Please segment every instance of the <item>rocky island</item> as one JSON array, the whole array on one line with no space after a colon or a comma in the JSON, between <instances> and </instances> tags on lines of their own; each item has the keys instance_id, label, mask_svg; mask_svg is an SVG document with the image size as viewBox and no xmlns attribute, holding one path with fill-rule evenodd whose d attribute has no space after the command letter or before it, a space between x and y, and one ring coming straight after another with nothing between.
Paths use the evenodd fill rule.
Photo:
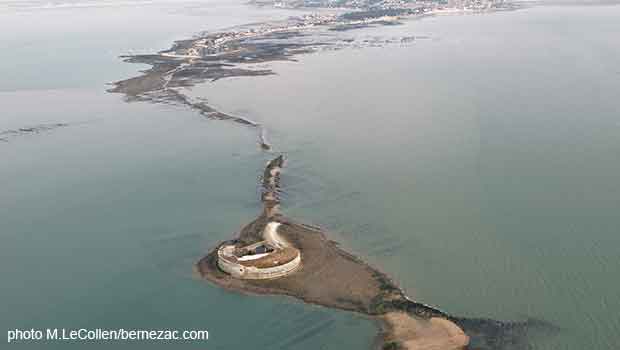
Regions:
<instances>
[{"instance_id":1,"label":"rocky island","mask_svg":"<svg viewBox=\"0 0 620 350\"><path fill-rule=\"evenodd\" d=\"M468 318L454 316L429 305L411 300L389 276L340 248L337 243L329 239L328 233L321 228L301 223L284 215L280 209L279 188L279 179L284 160L283 156L278 156L267 164L262 181L262 194L263 212L254 220L245 226L234 240L224 242L215 247L196 264L196 270L201 277L223 288L246 293L290 296L312 304L361 313L378 320L382 326L377 342L380 349L527 349L529 337L541 332L545 333L555 331L554 327L546 322L532 319L521 322L506 322L480 318ZM254 251L261 246L271 251ZM244 271L249 267L254 270L250 273ZM233 270L240 265L241 271Z\"/></svg>"}]
</instances>

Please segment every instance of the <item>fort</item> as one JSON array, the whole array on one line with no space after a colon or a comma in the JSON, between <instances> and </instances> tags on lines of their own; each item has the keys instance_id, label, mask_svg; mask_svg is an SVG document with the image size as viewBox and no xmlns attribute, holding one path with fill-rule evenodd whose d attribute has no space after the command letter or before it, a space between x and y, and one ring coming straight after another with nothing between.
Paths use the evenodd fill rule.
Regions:
<instances>
[{"instance_id":1,"label":"fort","mask_svg":"<svg viewBox=\"0 0 620 350\"><path fill-rule=\"evenodd\" d=\"M252 235L246 235L238 239L222 243L217 249L217 266L220 270L237 279L254 280L262 280L280 278L291 274L298 270L301 264L301 252L278 232L281 224L278 220L279 214L279 179L281 168L284 162L284 158L280 156L267 163L263 176L261 201L264 205L263 216L265 220L261 228L254 230Z\"/></svg>"},{"instance_id":2,"label":"fort","mask_svg":"<svg viewBox=\"0 0 620 350\"><path fill-rule=\"evenodd\" d=\"M277 229L280 223L274 222L270 222L265 227L263 234L264 240L245 246L238 241L232 241L226 242L219 247L217 253L217 265L223 271L236 278L245 279L270 279L282 277L290 274L297 270L301 263L301 255L299 250L291 246L283 239L278 236Z\"/></svg>"}]
</instances>

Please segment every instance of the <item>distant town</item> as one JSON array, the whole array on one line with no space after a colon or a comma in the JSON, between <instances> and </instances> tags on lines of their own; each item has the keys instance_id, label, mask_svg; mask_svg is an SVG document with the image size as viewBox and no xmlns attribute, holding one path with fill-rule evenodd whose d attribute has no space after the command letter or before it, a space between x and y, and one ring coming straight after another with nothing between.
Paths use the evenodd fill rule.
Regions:
<instances>
[{"instance_id":1,"label":"distant town","mask_svg":"<svg viewBox=\"0 0 620 350\"><path fill-rule=\"evenodd\" d=\"M422 7L427 8L464 9L486 9L503 5L504 0L438 0L434 1L402 0L279 0L271 1L255 0L254 3L265 5L272 5L276 7L293 8L307 7L324 8L370 9L405 8L418 8Z\"/></svg>"},{"instance_id":2,"label":"distant town","mask_svg":"<svg viewBox=\"0 0 620 350\"><path fill-rule=\"evenodd\" d=\"M323 26L337 23L339 16L332 14L311 14L296 18L291 19L283 23L265 23L253 28L242 30L209 34L192 41L190 46L188 42L179 42L170 50L162 52L162 56L185 58L200 58L220 55L225 53L229 54L240 48L233 44L243 40L266 36L270 34L301 31L307 29L317 26Z\"/></svg>"},{"instance_id":3,"label":"distant town","mask_svg":"<svg viewBox=\"0 0 620 350\"><path fill-rule=\"evenodd\" d=\"M334 30L343 30L376 24L396 24L401 19L413 16L446 14L464 12L479 12L511 9L515 6L502 0L451 0L429 1L403 0L303 0L268 1L256 0L252 3L263 6L272 6L284 8L296 8L349 9L350 11L343 14L338 14L323 11L316 13L293 18L283 22L259 24L254 27L225 32L210 33L191 40L179 42L171 49L160 53L161 56L176 58L196 59L219 56L233 53L241 49L239 42L245 40L279 34L300 32L316 27L330 27Z\"/></svg>"}]
</instances>

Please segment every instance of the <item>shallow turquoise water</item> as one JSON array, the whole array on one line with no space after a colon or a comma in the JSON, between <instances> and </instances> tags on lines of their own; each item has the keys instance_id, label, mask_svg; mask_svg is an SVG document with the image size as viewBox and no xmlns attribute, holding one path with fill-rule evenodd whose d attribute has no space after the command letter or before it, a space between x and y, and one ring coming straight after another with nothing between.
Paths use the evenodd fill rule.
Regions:
<instances>
[{"instance_id":1,"label":"shallow turquoise water","mask_svg":"<svg viewBox=\"0 0 620 350\"><path fill-rule=\"evenodd\" d=\"M13 343L7 346L16 349L159 348L238 349L250 345L257 349L328 349L337 344L353 349L366 347L376 334L374 324L361 316L310 306L286 298L252 297L226 292L192 276L192 265L209 250L259 213L257 179L268 156L256 148L255 131L227 123L211 122L181 108L124 102L120 96L105 93L105 83L132 75L141 67L122 63L116 55L149 47L164 48L176 37L184 37L200 28L223 27L222 21L245 23L275 15L242 7L238 18L225 18L228 4L218 11L183 12L181 5L168 3L140 9L131 6L24 10L15 15L59 26L50 32L28 36L30 24L19 25L11 12L0 14L14 22L0 22L24 30L23 35L33 41L29 47L15 48L15 57L3 62L0 98L0 131L64 121L70 126L31 135L16 136L0 144L0 181L3 185L0 200L0 309L3 343L9 329L51 328L206 329L211 333L208 342L170 343L104 343L65 342ZM74 17L92 23L89 33L67 33L79 37L77 44L60 39L67 29L62 23ZM136 19L152 21L120 38L116 29L109 32L106 21L114 19L129 28ZM83 45L98 51L57 52L58 61L47 60L47 47L57 44L60 49ZM5 34L0 46L16 45L16 39ZM21 60L17 55L35 52L41 57ZM86 44L93 37L101 37L103 41ZM166 20L175 25L161 26Z\"/></svg>"},{"instance_id":2,"label":"shallow turquoise water","mask_svg":"<svg viewBox=\"0 0 620 350\"><path fill-rule=\"evenodd\" d=\"M285 152L290 159L283 178L285 211L296 217L329 228L344 246L387 271L415 298L460 315L514 319L532 316L548 320L564 329L558 337L535 344L540 349L610 349L620 342L620 300L618 296L620 187L619 52L616 36L620 6L594 7L547 7L483 16L432 17L399 26L350 32L355 37L418 35L430 37L405 46L345 50L304 56L297 62L273 64L277 76L223 80L193 90L225 111L242 113L265 124L276 150ZM56 122L69 122L70 126L39 134L17 137L0 144L0 180L4 185L0 202L0 275L2 279L0 329L50 327L207 328L212 334L208 343L174 344L174 348L238 349L249 344L256 349L369 349L376 327L360 316L301 304L285 298L254 297L225 292L192 277L191 265L219 240L226 239L258 212L257 179L269 155L256 149L255 131L224 122L207 121L182 108L125 102L118 96L106 94L104 83L133 75L139 66L120 63L117 54L166 47L172 40L205 28L217 28L278 15L245 8L232 20L216 10L222 3L196 12L165 4L146 7L80 8L19 10L20 16L57 25L45 35L27 25L20 26L29 44L4 31L0 43L20 53L3 62L0 103L3 107L0 130ZM91 34L75 34L77 42L62 37L72 25L60 15L91 24ZM25 349L65 349L68 344L32 343L15 345ZM1 15L8 27L21 22L7 9ZM107 344L75 344L74 348L107 348ZM131 346L152 348L153 344L138 343Z\"/></svg>"}]
</instances>

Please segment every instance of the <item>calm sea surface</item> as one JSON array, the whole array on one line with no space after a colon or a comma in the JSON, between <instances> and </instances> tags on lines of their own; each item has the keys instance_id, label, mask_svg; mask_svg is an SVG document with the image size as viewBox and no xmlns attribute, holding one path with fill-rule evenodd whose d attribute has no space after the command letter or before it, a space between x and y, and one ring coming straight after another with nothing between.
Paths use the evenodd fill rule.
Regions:
<instances>
[{"instance_id":1,"label":"calm sea surface","mask_svg":"<svg viewBox=\"0 0 620 350\"><path fill-rule=\"evenodd\" d=\"M271 64L277 76L221 80L194 88L191 94L204 97L224 111L242 114L265 124L276 150L287 153L289 161L284 177L284 210L294 217L326 227L342 245L388 272L415 298L459 315L505 319L542 318L563 328L559 336L533 344L536 349L615 349L620 342L620 107L620 6L544 6L489 15L445 16L410 21L403 25L347 32L356 39L391 38L414 35L422 37L411 44L317 53L300 57L299 62ZM373 322L361 316L308 305L286 298L245 296L224 291L192 277L192 264L217 242L227 238L258 213L257 179L269 155L257 149L254 130L223 122L205 120L193 112L178 107L124 102L121 96L105 93L106 83L135 75L143 66L121 63L118 54L155 51L201 30L285 17L293 12L254 8L227 1L7 1L0 5L0 47L3 53L0 68L0 131L61 122L69 126L0 141L0 331L17 328L144 328L209 329L211 338L205 343L118 343L115 348L278 349L370 349L376 329ZM111 348L107 343L26 343L9 345L18 349Z\"/></svg>"}]
</instances>

